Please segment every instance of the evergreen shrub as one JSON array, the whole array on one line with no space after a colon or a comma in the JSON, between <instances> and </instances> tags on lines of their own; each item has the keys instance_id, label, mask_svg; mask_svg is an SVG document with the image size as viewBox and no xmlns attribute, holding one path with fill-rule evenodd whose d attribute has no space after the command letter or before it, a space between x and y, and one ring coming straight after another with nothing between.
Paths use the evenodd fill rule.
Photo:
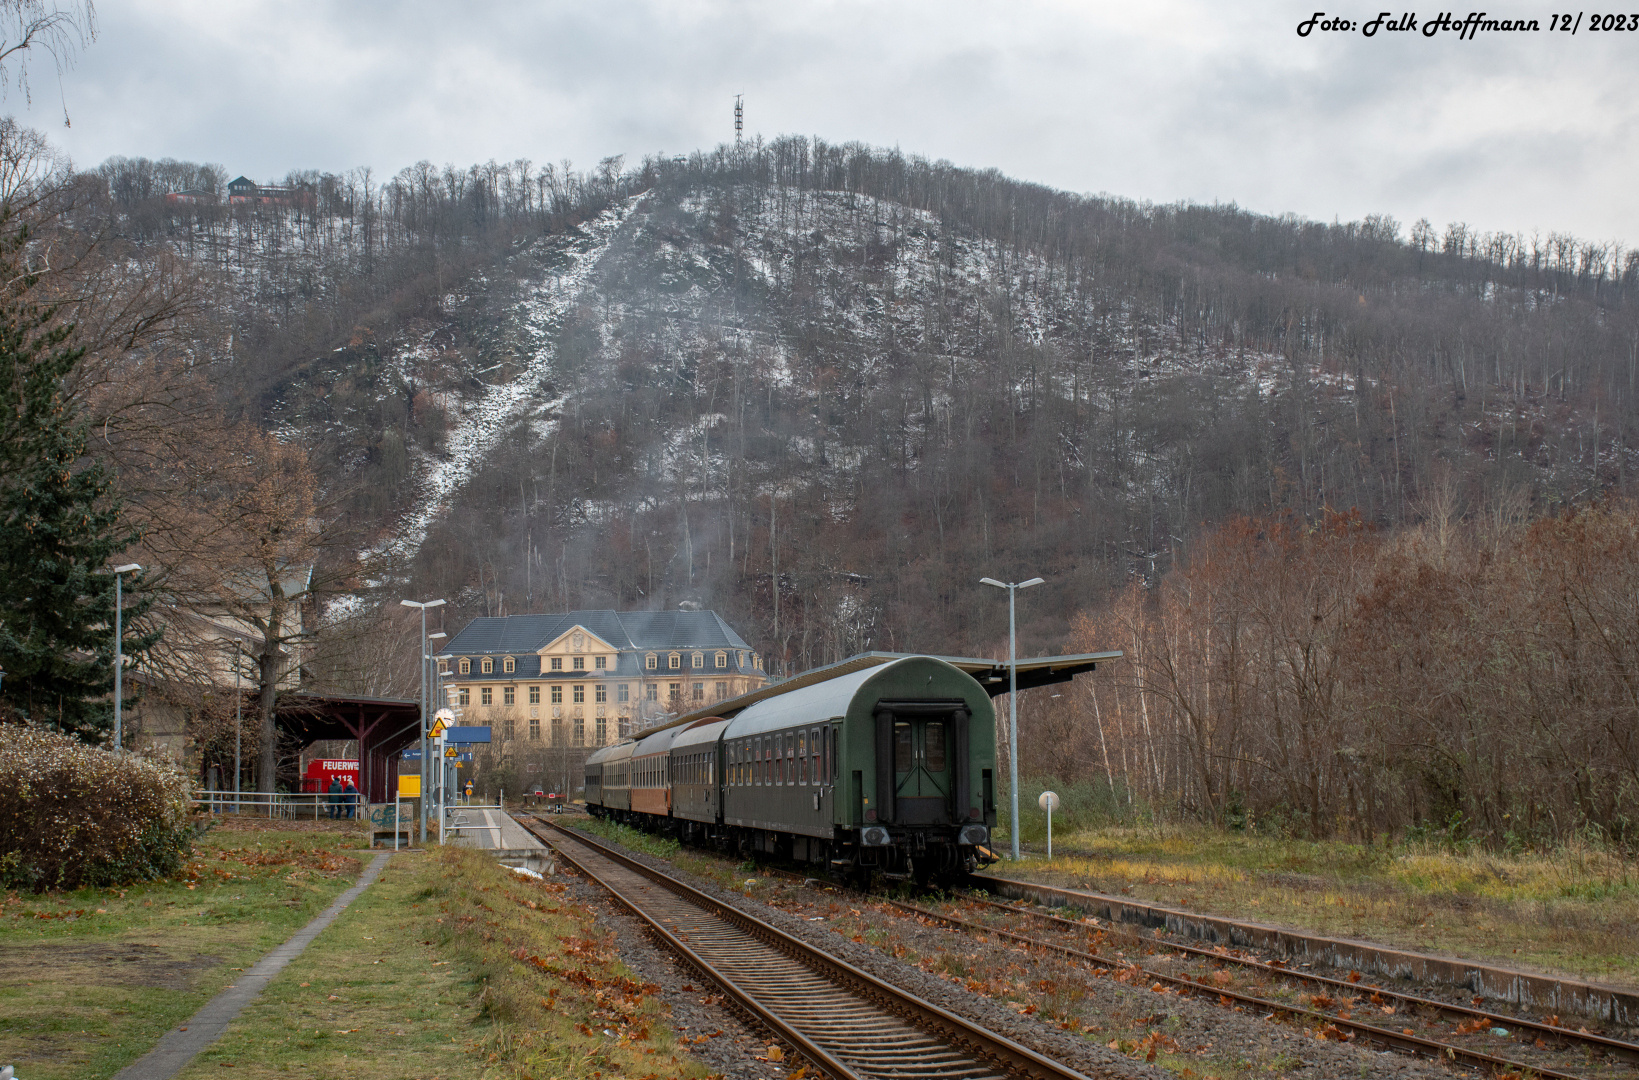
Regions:
<instances>
[{"instance_id":1,"label":"evergreen shrub","mask_svg":"<svg viewBox=\"0 0 1639 1080\"><path fill-rule=\"evenodd\" d=\"M42 890L126 884L168 876L177 872L190 852L194 832L188 817L187 779L170 764L130 754L117 754L41 728L9 725L0 727L0 887Z\"/></svg>"}]
</instances>

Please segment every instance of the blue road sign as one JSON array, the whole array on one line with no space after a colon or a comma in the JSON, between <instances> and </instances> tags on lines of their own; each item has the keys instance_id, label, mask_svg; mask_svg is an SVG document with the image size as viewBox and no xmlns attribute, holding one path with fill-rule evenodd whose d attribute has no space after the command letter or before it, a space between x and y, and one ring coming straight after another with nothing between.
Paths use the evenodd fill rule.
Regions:
<instances>
[{"instance_id":1,"label":"blue road sign","mask_svg":"<svg viewBox=\"0 0 1639 1080\"><path fill-rule=\"evenodd\" d=\"M491 742L491 726L453 726L446 729L444 736L446 743L459 743L463 744Z\"/></svg>"},{"instance_id":2,"label":"blue road sign","mask_svg":"<svg viewBox=\"0 0 1639 1080\"><path fill-rule=\"evenodd\" d=\"M418 747L413 749L406 749L401 752L401 760L409 761L414 760L420 760L422 756Z\"/></svg>"}]
</instances>

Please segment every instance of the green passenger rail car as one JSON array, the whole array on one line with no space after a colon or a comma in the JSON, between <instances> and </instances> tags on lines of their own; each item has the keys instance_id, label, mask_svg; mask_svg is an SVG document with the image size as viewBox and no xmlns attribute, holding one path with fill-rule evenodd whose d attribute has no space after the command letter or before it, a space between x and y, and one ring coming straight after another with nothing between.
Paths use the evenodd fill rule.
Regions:
<instances>
[{"instance_id":1,"label":"green passenger rail car","mask_svg":"<svg viewBox=\"0 0 1639 1080\"><path fill-rule=\"evenodd\" d=\"M996 738L993 696L1004 691L1005 668L992 660L869 652L801 675L687 716L591 755L585 768L588 811L724 850L810 864L864 885L874 875L948 883L977 868L996 822ZM1063 682L1121 654L1109 652L1036 658L1019 664L1019 688Z\"/></svg>"},{"instance_id":2,"label":"green passenger rail car","mask_svg":"<svg viewBox=\"0 0 1639 1080\"><path fill-rule=\"evenodd\" d=\"M721 735L726 763L722 825L733 847L827 866L833 872L863 878L876 870L888 876L947 879L971 871L995 821L995 714L989 694L970 675L934 657L909 657L802 688L751 705L731 720Z\"/></svg>"}]
</instances>

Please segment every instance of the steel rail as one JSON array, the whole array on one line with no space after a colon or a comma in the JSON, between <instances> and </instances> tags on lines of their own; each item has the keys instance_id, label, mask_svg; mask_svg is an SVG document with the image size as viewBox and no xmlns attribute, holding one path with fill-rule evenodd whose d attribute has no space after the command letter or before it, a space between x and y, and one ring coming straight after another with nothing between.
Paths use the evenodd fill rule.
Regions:
<instances>
[{"instance_id":1,"label":"steel rail","mask_svg":"<svg viewBox=\"0 0 1639 1080\"><path fill-rule=\"evenodd\" d=\"M964 895L964 900L1083 932L1097 930L1164 949L1273 974L1289 979L1313 983L1348 992L1369 990L1384 998L1446 1014L1486 1020L1495 1024L1528 1031L1563 1042L1588 1046L1628 1062L1639 1062L1639 1045L1590 1032L1582 1032L1527 1018L1494 1013L1477 1007L1427 998L1362 982L1356 983L1321 975L1293 970L1280 962L1273 963L1224 953L1199 946L1162 940L1116 927L1094 926L1042 912L1033 911L981 897Z\"/></svg>"},{"instance_id":2,"label":"steel rail","mask_svg":"<svg viewBox=\"0 0 1639 1080\"><path fill-rule=\"evenodd\" d=\"M1549 1080L1583 1080L1580 1076L1516 1062L1470 1049L1331 1015L1320 1011L1284 1003L1113 960L1071 947L972 922L902 902L889 900L891 905L969 932L994 935L1032 947L1055 952L1111 970L1135 970L1146 978L1191 994L1213 994L1278 1014L1305 1016L1347 1030L1388 1047L1419 1055L1483 1067L1498 1073L1512 1071Z\"/></svg>"},{"instance_id":3,"label":"steel rail","mask_svg":"<svg viewBox=\"0 0 1639 1080\"><path fill-rule=\"evenodd\" d=\"M1056 1062L1000 1034L988 1030L873 975L727 903L647 865L580 832L549 821L540 822L624 868L633 871L825 977L881 1010L892 1014L955 1049L997 1067L1006 1075L1037 1080L1088 1080L1085 1075ZM755 993L744 989L647 914L639 912L646 925L657 930L660 938L690 958L689 962L731 994L735 1000L756 1003L748 1010L761 1021L772 1012L757 1002ZM782 1021L768 1025L785 1039L787 1029L793 1033L792 1045L821 1068L844 1077L858 1075L816 1045L812 1057L802 1040L812 1047L814 1041ZM628 907L634 906L631 900L610 889ZM606 889L611 887L591 873Z\"/></svg>"},{"instance_id":4,"label":"steel rail","mask_svg":"<svg viewBox=\"0 0 1639 1080\"><path fill-rule=\"evenodd\" d=\"M718 986L743 1011L819 1069L837 1080L867 1080L863 1076L830 1054L742 989L736 982L723 974L679 937L603 877L558 845L553 845L559 855L600 886L644 923L647 929L703 976Z\"/></svg>"}]
</instances>

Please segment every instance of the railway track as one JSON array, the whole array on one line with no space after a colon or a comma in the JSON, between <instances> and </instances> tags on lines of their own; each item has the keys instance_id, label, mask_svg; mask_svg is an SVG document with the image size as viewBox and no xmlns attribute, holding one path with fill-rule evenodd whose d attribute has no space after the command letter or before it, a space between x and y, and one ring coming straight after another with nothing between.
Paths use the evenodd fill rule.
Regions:
<instances>
[{"instance_id":1,"label":"railway track","mask_svg":"<svg viewBox=\"0 0 1639 1080\"><path fill-rule=\"evenodd\" d=\"M1538 1076L1549 1080L1585 1080L1590 1075L1639 1076L1639 1046L1590 1032L1391 990L1377 985L1305 973L1223 949L1208 949L1117 931L983 898L963 897L964 902L1035 921L1080 938L1078 946L1033 936L997 924L981 922L891 899L885 903L912 916L978 935L998 938L1091 964L1137 984L1200 996L1225 1006L1259 1010L1275 1017L1301 1017L1345 1035L1404 1052L1482 1068L1497 1074ZM1099 951L1109 936L1168 956L1209 963L1216 972L1226 965L1254 972L1261 981L1309 989L1308 1006L1270 998L1205 974L1148 967ZM1505 1030L1521 1060L1514 1060L1434 1036L1435 1024L1455 1018L1458 1034ZM1380 1011L1399 1017L1395 1027L1358 1020L1352 1013ZM1577 1059L1581 1072L1565 1072L1567 1055ZM1405 1027L1405 1022L1415 1022L1421 1030Z\"/></svg>"},{"instance_id":2,"label":"railway track","mask_svg":"<svg viewBox=\"0 0 1639 1080\"><path fill-rule=\"evenodd\" d=\"M891 908L972 934L996 937L1077 960L1124 976L1126 980L1194 995L1230 1008L1256 1009L1272 1017L1306 1018L1346 1035L1409 1054L1477 1067L1499 1075L1540 1077L1544 1080L1589 1080L1593 1077L1639 1077L1639 1045L1588 1031L1388 989L1365 980L1337 979L1305 972L1227 948L1210 948L1160 940L1137 932L1067 919L1017 903L1009 904L966 893L962 902L1035 921L1081 937L1087 949L1043 939L990 923L982 923L885 897L877 898ZM1267 981L1311 989L1308 1007L1232 988L1206 976L1147 968L1097 951L1106 938L1114 938L1161 955L1244 969ZM1441 1020L1456 1020L1459 1035L1507 1031L1519 1061L1437 1037L1433 1027ZM1364 1008L1390 1011L1401 1021L1396 1028L1357 1020L1351 1013L1364 1000ZM783 869L763 867L765 873L800 882L815 881ZM1565 1057L1579 1058L1579 1072L1566 1072Z\"/></svg>"},{"instance_id":3,"label":"railway track","mask_svg":"<svg viewBox=\"0 0 1639 1080\"><path fill-rule=\"evenodd\" d=\"M557 823L536 818L520 823L634 913L659 940L719 988L735 1006L819 1070L839 1080L902 1078L909 1080L985 1080L1016 1077L1037 1080L1086 1080L1085 1075L919 998L695 888Z\"/></svg>"}]
</instances>

